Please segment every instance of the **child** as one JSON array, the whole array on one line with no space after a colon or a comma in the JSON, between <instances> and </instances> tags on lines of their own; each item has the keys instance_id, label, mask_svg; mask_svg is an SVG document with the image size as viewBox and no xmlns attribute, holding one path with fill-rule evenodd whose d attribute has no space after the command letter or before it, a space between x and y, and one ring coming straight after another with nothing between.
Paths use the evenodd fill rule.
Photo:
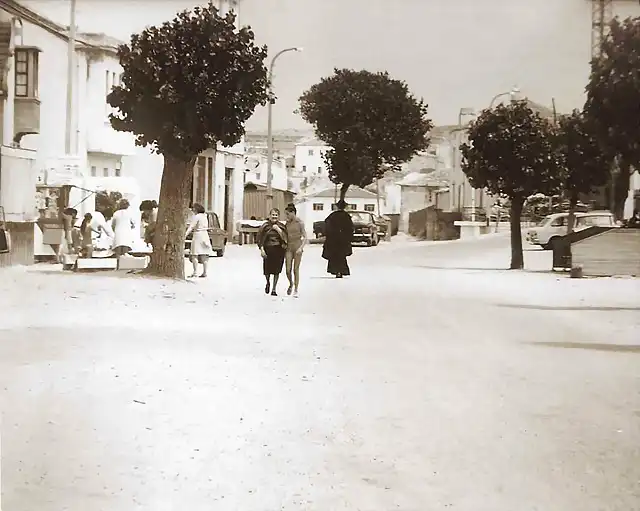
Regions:
<instances>
[{"instance_id":1,"label":"child","mask_svg":"<svg viewBox=\"0 0 640 511\"><path fill-rule=\"evenodd\" d=\"M92 226L92 215L89 213L85 214L80 228L80 232L82 241L81 244L81 248L82 256L86 258L91 258L93 253L93 241L92 236L93 232L97 232Z\"/></svg>"}]
</instances>

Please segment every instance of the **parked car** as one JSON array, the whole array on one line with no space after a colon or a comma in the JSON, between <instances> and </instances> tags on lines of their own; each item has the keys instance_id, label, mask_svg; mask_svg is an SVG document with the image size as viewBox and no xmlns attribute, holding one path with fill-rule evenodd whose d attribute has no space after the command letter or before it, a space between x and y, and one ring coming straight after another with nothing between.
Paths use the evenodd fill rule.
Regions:
<instances>
[{"instance_id":1,"label":"parked car","mask_svg":"<svg viewBox=\"0 0 640 511\"><path fill-rule=\"evenodd\" d=\"M347 212L351 215L354 226L353 242L363 242L367 244L367 246L376 246L379 242L379 233L375 215L369 212L361 211L355 211L351 210Z\"/></svg>"},{"instance_id":2,"label":"parked car","mask_svg":"<svg viewBox=\"0 0 640 511\"><path fill-rule=\"evenodd\" d=\"M565 213L548 214L536 227L529 229L526 235L526 240L531 244L540 246L546 250L552 249L555 240L567 234L567 228L569 213ZM592 211L585 213L575 213L575 220L574 231L582 230L592 226L609 227L617 227L615 219L612 213L608 211Z\"/></svg>"},{"instance_id":3,"label":"parked car","mask_svg":"<svg viewBox=\"0 0 640 511\"><path fill-rule=\"evenodd\" d=\"M222 228L217 214L213 212L208 212L207 215L209 223L209 235L213 250L218 257L222 257L224 254L228 236L227 232ZM190 253L192 233L187 236L185 243L185 254L187 257Z\"/></svg>"},{"instance_id":4,"label":"parked car","mask_svg":"<svg viewBox=\"0 0 640 511\"><path fill-rule=\"evenodd\" d=\"M387 217L381 216L375 216L375 220L378 230L378 235L379 239L383 239L387 236L387 232L390 228L390 221Z\"/></svg>"},{"instance_id":5,"label":"parked car","mask_svg":"<svg viewBox=\"0 0 640 511\"><path fill-rule=\"evenodd\" d=\"M378 245L381 235L379 231L379 227L374 214L370 212L350 210L346 211L351 215L354 226L354 231L353 242L363 242L370 246L374 246ZM313 227L314 234L316 238L322 238L325 234L325 223L323 219L322 221L314 222Z\"/></svg>"}]
</instances>

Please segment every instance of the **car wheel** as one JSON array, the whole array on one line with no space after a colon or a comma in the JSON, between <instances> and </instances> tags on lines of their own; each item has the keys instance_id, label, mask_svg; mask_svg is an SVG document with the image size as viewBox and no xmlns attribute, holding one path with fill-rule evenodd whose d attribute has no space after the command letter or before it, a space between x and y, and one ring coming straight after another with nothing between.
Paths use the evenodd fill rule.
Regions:
<instances>
[{"instance_id":1,"label":"car wheel","mask_svg":"<svg viewBox=\"0 0 640 511\"><path fill-rule=\"evenodd\" d=\"M373 246L373 240L374 239L371 238L367 239L366 243L367 247L369 247Z\"/></svg>"},{"instance_id":2,"label":"car wheel","mask_svg":"<svg viewBox=\"0 0 640 511\"><path fill-rule=\"evenodd\" d=\"M376 235L378 234L374 235L374 239L373 246L377 246L378 245L380 240L379 239L378 235Z\"/></svg>"}]
</instances>

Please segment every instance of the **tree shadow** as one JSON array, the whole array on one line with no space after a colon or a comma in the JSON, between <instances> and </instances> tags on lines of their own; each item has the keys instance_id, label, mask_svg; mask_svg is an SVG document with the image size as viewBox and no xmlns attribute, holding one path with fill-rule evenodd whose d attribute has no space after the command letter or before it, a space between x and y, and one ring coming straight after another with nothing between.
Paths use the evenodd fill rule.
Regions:
<instances>
[{"instance_id":1,"label":"tree shadow","mask_svg":"<svg viewBox=\"0 0 640 511\"><path fill-rule=\"evenodd\" d=\"M640 353L640 345L627 345L613 344L591 343L559 342L532 342L528 344L544 347L550 347L568 349L575 349L590 350L606 352L635 353Z\"/></svg>"},{"instance_id":2,"label":"tree shadow","mask_svg":"<svg viewBox=\"0 0 640 511\"><path fill-rule=\"evenodd\" d=\"M428 265L416 265L416 267L424 269L440 270L459 271L489 272L516 273L514 272L529 273L546 273L550 274L555 273L551 270L541 270L529 269L513 270L508 268L484 267L466 267L458 266L454 267L450 266Z\"/></svg>"},{"instance_id":3,"label":"tree shadow","mask_svg":"<svg viewBox=\"0 0 640 511\"><path fill-rule=\"evenodd\" d=\"M640 311L640 307L603 306L554 306L536 305L514 304L499 304L493 304L498 307L520 309L524 309L546 311L604 311Z\"/></svg>"}]
</instances>

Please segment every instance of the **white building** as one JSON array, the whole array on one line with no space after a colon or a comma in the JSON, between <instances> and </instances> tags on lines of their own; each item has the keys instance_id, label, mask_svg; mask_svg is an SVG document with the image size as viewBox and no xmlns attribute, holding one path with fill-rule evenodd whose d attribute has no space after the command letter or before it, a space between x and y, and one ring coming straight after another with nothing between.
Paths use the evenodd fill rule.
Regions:
<instances>
[{"instance_id":1,"label":"white building","mask_svg":"<svg viewBox=\"0 0 640 511\"><path fill-rule=\"evenodd\" d=\"M244 159L244 184L251 183L266 186L268 173L267 158L264 154L255 153L250 155L246 155ZM289 178L286 159L281 158L274 158L272 162L272 187L281 190L290 190L295 192Z\"/></svg>"},{"instance_id":2,"label":"white building","mask_svg":"<svg viewBox=\"0 0 640 511\"><path fill-rule=\"evenodd\" d=\"M313 223L317 221L324 220L333 210L336 200L336 196L339 200L339 189L333 187L307 196L300 202L296 204L299 218L304 222L308 234L313 233ZM368 211L374 213L377 211L377 195L367 190L356 187L350 187L347 191L345 200L348 204L348 209L363 211Z\"/></svg>"},{"instance_id":3,"label":"white building","mask_svg":"<svg viewBox=\"0 0 640 511\"><path fill-rule=\"evenodd\" d=\"M315 138L303 141L297 144L295 150L295 169L297 174L304 177L328 177L328 171L323 158L324 154L331 148L323 142Z\"/></svg>"},{"instance_id":4,"label":"white building","mask_svg":"<svg viewBox=\"0 0 640 511\"><path fill-rule=\"evenodd\" d=\"M0 183L0 204L11 222L14 233L20 232L21 246L12 251L23 265L33 262L34 247L40 246L39 238L42 234L35 223L39 216L38 207L43 201L36 202L36 186L57 186L71 182L82 187L89 187L84 180L96 184L98 178L143 177L152 183L162 173L162 159L146 150L135 148L133 135L114 131L109 123L106 96L118 82L121 71L116 54L118 41L100 34L78 34L73 75L73 95L70 108L71 140L70 152L66 148L68 29L33 12L14 0L3 0L0 9L0 67L4 70L2 84L2 179ZM79 209L90 208L93 200L89 198ZM131 189L131 179L127 179L126 188ZM27 229L34 233L27 236Z\"/></svg>"}]
</instances>

